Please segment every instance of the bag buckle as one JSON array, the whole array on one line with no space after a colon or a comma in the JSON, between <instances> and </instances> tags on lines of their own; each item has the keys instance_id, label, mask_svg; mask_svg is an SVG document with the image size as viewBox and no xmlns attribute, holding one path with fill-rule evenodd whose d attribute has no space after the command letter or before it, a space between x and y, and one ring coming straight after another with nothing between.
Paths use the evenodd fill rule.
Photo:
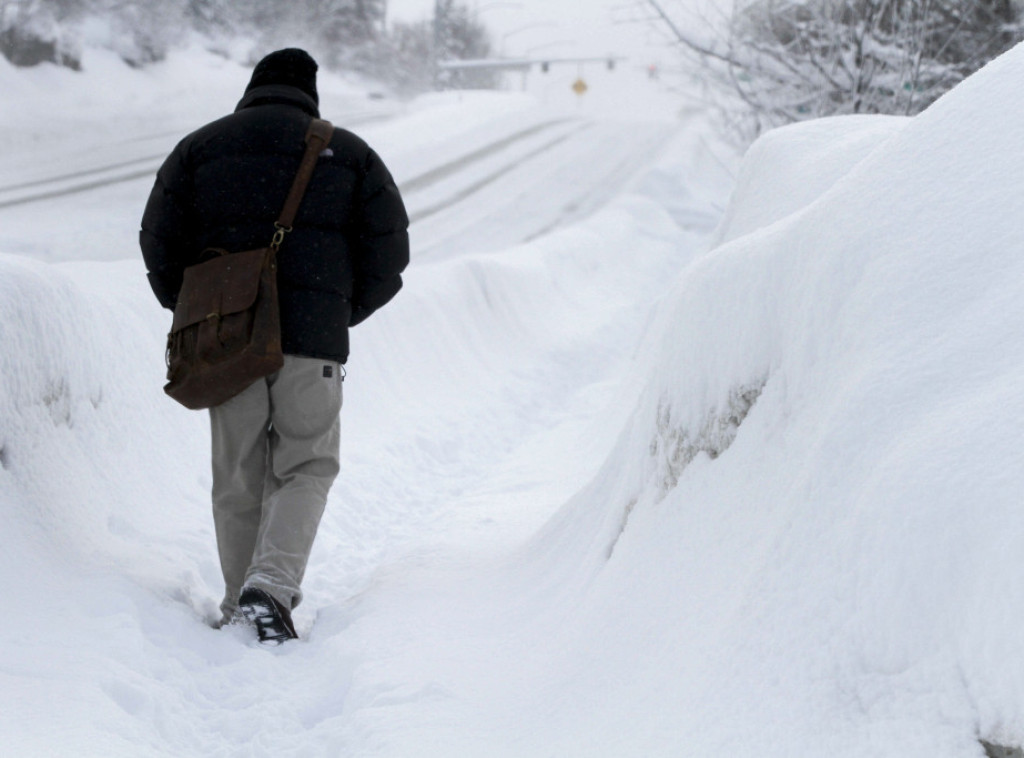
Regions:
<instances>
[{"instance_id":1,"label":"bag buckle","mask_svg":"<svg viewBox=\"0 0 1024 758\"><path fill-rule=\"evenodd\" d=\"M276 252L284 240L285 234L293 230L291 226L284 226L277 222L275 222L275 232L271 243L271 247Z\"/></svg>"}]
</instances>

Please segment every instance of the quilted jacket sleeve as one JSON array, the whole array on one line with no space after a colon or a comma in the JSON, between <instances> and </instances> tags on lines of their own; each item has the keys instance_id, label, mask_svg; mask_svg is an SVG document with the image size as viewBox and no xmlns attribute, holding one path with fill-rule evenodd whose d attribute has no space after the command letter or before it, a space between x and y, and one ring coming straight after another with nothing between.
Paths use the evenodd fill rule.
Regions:
<instances>
[{"instance_id":1,"label":"quilted jacket sleeve","mask_svg":"<svg viewBox=\"0 0 1024 758\"><path fill-rule=\"evenodd\" d=\"M151 287L162 306L173 309L181 286L184 268L188 265L188 253L193 249L192 234L193 229L191 184L185 164L183 146L179 145L165 161L158 173L143 215L139 239Z\"/></svg>"},{"instance_id":2,"label":"quilted jacket sleeve","mask_svg":"<svg viewBox=\"0 0 1024 758\"><path fill-rule=\"evenodd\" d=\"M359 199L358 237L353 264L355 278L350 326L360 323L393 298L402 287L401 274L409 262L408 217L398 189L388 170L377 154L370 149L364 166Z\"/></svg>"}]
</instances>

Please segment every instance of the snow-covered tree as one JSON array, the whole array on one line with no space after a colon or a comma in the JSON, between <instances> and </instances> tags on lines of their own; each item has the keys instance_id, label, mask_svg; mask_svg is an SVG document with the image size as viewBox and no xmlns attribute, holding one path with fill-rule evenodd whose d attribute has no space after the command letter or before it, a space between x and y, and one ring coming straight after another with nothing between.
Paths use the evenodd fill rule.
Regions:
<instances>
[{"instance_id":1,"label":"snow-covered tree","mask_svg":"<svg viewBox=\"0 0 1024 758\"><path fill-rule=\"evenodd\" d=\"M672 29L681 50L700 65L703 73L726 99L719 101L730 116L730 125L747 139L772 126L822 116L853 113L915 114L997 55L1024 38L1019 9L1009 0L737 0L731 15L713 19L704 16L702 30L684 32L673 22L662 0L646 0Z\"/></svg>"},{"instance_id":2,"label":"snow-covered tree","mask_svg":"<svg viewBox=\"0 0 1024 758\"><path fill-rule=\"evenodd\" d=\"M193 15L204 16L215 23L224 23L231 28L244 31L258 40L259 47L267 51L284 46L300 46L309 49L320 62L331 67L362 70L371 56L370 50L376 43L385 8L383 0L292 0L286 3L275 0L249 0L227 3L210 0L202 0Z\"/></svg>"},{"instance_id":3,"label":"snow-covered tree","mask_svg":"<svg viewBox=\"0 0 1024 758\"><path fill-rule=\"evenodd\" d=\"M436 7L437 16L434 28L434 48L433 53L435 60L459 60L487 58L491 51L491 42L487 29L477 20L468 7L453 0L440 0ZM439 73L437 84L444 88L492 88L497 86L499 76L492 70L471 70L445 71Z\"/></svg>"},{"instance_id":4,"label":"snow-covered tree","mask_svg":"<svg viewBox=\"0 0 1024 758\"><path fill-rule=\"evenodd\" d=\"M30 66L45 62L51 62L77 69L80 65L80 56L73 37L65 28L65 23L81 14L86 9L86 0L0 0L0 54L16 65Z\"/></svg>"},{"instance_id":5,"label":"snow-covered tree","mask_svg":"<svg viewBox=\"0 0 1024 758\"><path fill-rule=\"evenodd\" d=\"M393 83L401 93L425 92L433 87L433 55L432 26L430 22L419 22L415 23L395 22L392 26L378 63L378 71L382 78Z\"/></svg>"},{"instance_id":6,"label":"snow-covered tree","mask_svg":"<svg viewBox=\"0 0 1024 758\"><path fill-rule=\"evenodd\" d=\"M88 18L104 20L108 30L105 44L116 51L131 65L140 65L161 59L186 26L185 13L187 0L3 0L0 4L0 53L17 65L29 66L44 62L53 62L75 68L79 65L79 40L82 22Z\"/></svg>"},{"instance_id":7,"label":"snow-covered tree","mask_svg":"<svg viewBox=\"0 0 1024 758\"><path fill-rule=\"evenodd\" d=\"M435 60L486 57L491 49L487 32L465 5L455 0L441 0L439 23L395 24L390 33L384 30L386 0L149 0L0 0L0 53L18 65L33 65L47 61L75 67L79 66L78 34L85 19L104 22L90 24L90 39L105 31L101 44L112 49L131 65L144 65L159 59L192 28L216 38L236 36L253 41L252 60L280 47L299 46L308 49L325 68L353 70L390 83L407 92L428 90L434 83ZM497 84L492 73L474 71L446 73L440 84L449 87L488 87Z\"/></svg>"}]
</instances>

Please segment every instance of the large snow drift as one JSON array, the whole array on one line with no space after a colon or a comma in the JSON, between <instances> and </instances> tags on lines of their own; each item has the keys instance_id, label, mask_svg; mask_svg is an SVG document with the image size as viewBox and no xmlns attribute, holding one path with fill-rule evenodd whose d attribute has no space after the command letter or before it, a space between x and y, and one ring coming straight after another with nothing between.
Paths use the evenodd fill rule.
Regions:
<instances>
[{"instance_id":1,"label":"large snow drift","mask_svg":"<svg viewBox=\"0 0 1024 758\"><path fill-rule=\"evenodd\" d=\"M457 571L424 570L419 578L398 580L356 608L355 644L394 638L377 649L373 681L404 681L409 697L355 723L368 729L401 722L386 738L383 754L795 756L981 756L980 738L1011 745L1024 742L1024 658L1019 654L1024 587L1024 467L1020 465L1024 406L1024 234L1014 209L1024 168L1024 109L1009 106L1024 79L1024 47L1005 55L915 120L843 119L780 131L752 150L730 219L744 227L685 271L666 300L634 367L643 394L600 473L538 535L503 565L470 581ZM760 160L776 166L777 186L803 189L773 197L752 186L767 176ZM419 632L413 637L386 634L399 617ZM741 207L752 196L762 208Z\"/></svg>"},{"instance_id":2,"label":"large snow drift","mask_svg":"<svg viewBox=\"0 0 1024 758\"><path fill-rule=\"evenodd\" d=\"M1024 47L1002 57L914 120L838 120L780 130L752 149L742 177L765 177L763 161L775 167L776 187L803 187L806 205L741 184L735 193L739 204L756 195L760 208L737 207L720 238L730 240L685 271L662 311L663 336L650 344L641 371L648 383L632 420L594 484L572 500L524 559L556 591L585 598L572 613L575 689L588 695L554 709L582 754L595 754L616 734L623 755L979 756L976 736L1018 744L1024 741L1024 666L1019 635L1024 612L1024 468L1021 464L1024 367L1024 234L1018 212L1024 166L1024 109L1013 105L1024 78ZM846 150L820 168L823 140L806 135L831 129Z\"/></svg>"}]
</instances>

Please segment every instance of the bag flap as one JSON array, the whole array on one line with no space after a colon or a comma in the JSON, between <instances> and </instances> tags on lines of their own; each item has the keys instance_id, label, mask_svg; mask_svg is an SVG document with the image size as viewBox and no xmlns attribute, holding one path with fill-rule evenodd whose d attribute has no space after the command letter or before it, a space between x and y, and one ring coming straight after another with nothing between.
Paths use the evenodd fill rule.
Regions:
<instances>
[{"instance_id":1,"label":"bag flap","mask_svg":"<svg viewBox=\"0 0 1024 758\"><path fill-rule=\"evenodd\" d=\"M171 332L175 332L205 319L214 314L221 316L242 311L253 305L258 294L261 274L267 255L273 253L268 249L258 249L244 252L227 254L185 269L182 284L174 314Z\"/></svg>"}]
</instances>

